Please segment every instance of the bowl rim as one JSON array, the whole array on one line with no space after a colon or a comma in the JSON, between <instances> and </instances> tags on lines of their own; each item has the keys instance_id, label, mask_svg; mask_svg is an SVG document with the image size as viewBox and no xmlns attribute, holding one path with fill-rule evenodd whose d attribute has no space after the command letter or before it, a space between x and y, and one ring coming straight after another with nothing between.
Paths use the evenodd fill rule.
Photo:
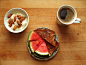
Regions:
<instances>
[{"instance_id":1,"label":"bowl rim","mask_svg":"<svg viewBox=\"0 0 86 65\"><path fill-rule=\"evenodd\" d=\"M8 11L6 13L4 17L4 24L7 30L13 33L19 33L25 30L27 27L29 23L29 18L28 14L24 9L20 8L13 8ZM5 21L6 23L5 19L7 14L11 11L13 10L20 10L24 12L27 17L27 22L26 26L22 29L18 31L14 31L9 29L7 25L6 27Z\"/></svg>"}]
</instances>

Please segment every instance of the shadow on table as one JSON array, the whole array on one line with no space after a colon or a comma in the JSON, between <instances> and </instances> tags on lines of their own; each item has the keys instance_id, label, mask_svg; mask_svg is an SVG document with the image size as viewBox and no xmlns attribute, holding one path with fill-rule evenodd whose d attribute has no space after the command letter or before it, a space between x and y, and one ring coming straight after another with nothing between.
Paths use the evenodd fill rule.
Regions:
<instances>
[{"instance_id":1,"label":"shadow on table","mask_svg":"<svg viewBox=\"0 0 86 65\"><path fill-rule=\"evenodd\" d=\"M26 31L24 31L20 33L12 33L10 32L6 35L9 37L8 40L10 42L26 42L27 40L28 34L24 33Z\"/></svg>"},{"instance_id":2,"label":"shadow on table","mask_svg":"<svg viewBox=\"0 0 86 65\"><path fill-rule=\"evenodd\" d=\"M70 26L69 25L63 26L61 26L57 24L58 26L59 32L62 33L68 33L70 31L67 29L70 29Z\"/></svg>"},{"instance_id":3,"label":"shadow on table","mask_svg":"<svg viewBox=\"0 0 86 65\"><path fill-rule=\"evenodd\" d=\"M55 59L59 57L57 55L59 53L59 49L56 54L56 55L51 58L46 60L41 60L34 58L31 54L32 59L36 61L41 63L43 62L47 63L46 62L48 63L48 61L57 60ZM56 57L56 56L57 56L57 57Z\"/></svg>"}]
</instances>

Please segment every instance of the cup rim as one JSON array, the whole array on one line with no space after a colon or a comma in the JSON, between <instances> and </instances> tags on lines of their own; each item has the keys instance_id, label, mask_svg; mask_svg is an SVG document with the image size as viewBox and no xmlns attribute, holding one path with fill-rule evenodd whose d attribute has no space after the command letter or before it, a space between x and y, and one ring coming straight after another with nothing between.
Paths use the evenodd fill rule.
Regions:
<instances>
[{"instance_id":1,"label":"cup rim","mask_svg":"<svg viewBox=\"0 0 86 65\"><path fill-rule=\"evenodd\" d=\"M60 23L61 22L63 24L67 25L71 24L75 21L77 17L77 13L75 9L74 9L75 8L70 5L63 5L58 9L57 13L57 17ZM74 18L71 22L67 23L63 23L60 19L58 15L60 15L58 13L62 7L66 7L69 8L69 7L73 9L74 15Z\"/></svg>"},{"instance_id":2,"label":"cup rim","mask_svg":"<svg viewBox=\"0 0 86 65\"><path fill-rule=\"evenodd\" d=\"M4 24L8 31L12 32L13 33L19 33L25 30L27 27L29 23L29 18L28 14L24 9L20 8L13 8L8 11L7 12L4 17ZM26 26L22 29L18 31L14 31L9 28L6 24L5 21L6 23L5 19L8 13L12 11L13 10L19 10L24 12L27 17L27 22Z\"/></svg>"}]
</instances>

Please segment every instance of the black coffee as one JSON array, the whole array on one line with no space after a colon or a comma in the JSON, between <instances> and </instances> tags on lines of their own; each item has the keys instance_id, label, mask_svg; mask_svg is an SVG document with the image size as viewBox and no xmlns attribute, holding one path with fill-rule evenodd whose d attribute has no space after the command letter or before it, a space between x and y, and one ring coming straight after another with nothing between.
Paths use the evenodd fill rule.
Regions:
<instances>
[{"instance_id":1,"label":"black coffee","mask_svg":"<svg viewBox=\"0 0 86 65\"><path fill-rule=\"evenodd\" d=\"M74 13L71 9L67 8L64 8L60 10L59 13L59 17L62 21L63 22L71 22L74 18Z\"/></svg>"},{"instance_id":2,"label":"black coffee","mask_svg":"<svg viewBox=\"0 0 86 65\"><path fill-rule=\"evenodd\" d=\"M61 9L60 16L62 20L63 18L63 21L66 17L68 12L67 13L67 9L63 9L62 11Z\"/></svg>"}]
</instances>

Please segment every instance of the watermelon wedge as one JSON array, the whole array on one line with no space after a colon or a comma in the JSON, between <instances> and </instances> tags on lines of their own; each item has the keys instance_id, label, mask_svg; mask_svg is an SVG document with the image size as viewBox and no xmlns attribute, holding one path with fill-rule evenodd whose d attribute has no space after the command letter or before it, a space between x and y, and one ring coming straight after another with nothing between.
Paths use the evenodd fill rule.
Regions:
<instances>
[{"instance_id":1,"label":"watermelon wedge","mask_svg":"<svg viewBox=\"0 0 86 65\"><path fill-rule=\"evenodd\" d=\"M36 53L40 55L49 55L47 47L45 42L43 42L38 48L35 52Z\"/></svg>"},{"instance_id":2,"label":"watermelon wedge","mask_svg":"<svg viewBox=\"0 0 86 65\"><path fill-rule=\"evenodd\" d=\"M28 41L32 41L43 40L36 32L32 31L31 30L28 36Z\"/></svg>"}]
</instances>

